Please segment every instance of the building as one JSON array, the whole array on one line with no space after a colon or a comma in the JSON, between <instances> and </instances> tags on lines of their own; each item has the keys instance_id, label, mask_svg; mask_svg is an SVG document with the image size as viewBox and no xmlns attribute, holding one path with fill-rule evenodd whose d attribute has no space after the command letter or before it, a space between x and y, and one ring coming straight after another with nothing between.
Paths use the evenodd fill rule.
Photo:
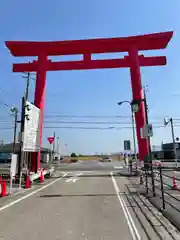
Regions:
<instances>
[{"instance_id":1,"label":"building","mask_svg":"<svg viewBox=\"0 0 180 240\"><path fill-rule=\"evenodd\" d=\"M9 163L11 160L11 155L13 152L13 143L8 143L10 144L5 144L1 145L0 150L0 163ZM41 147L41 162L43 163L47 163L49 161L50 157L50 152L48 148ZM24 159L25 163L29 166L31 165L31 154L28 152L24 152ZM21 144L17 143L15 145L15 154L19 155L20 151L20 145Z\"/></svg>"}]
</instances>

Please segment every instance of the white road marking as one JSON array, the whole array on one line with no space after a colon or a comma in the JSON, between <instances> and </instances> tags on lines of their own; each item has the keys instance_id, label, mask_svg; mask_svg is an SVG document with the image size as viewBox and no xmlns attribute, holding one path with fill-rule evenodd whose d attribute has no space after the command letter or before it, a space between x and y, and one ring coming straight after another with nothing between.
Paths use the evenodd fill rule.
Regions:
<instances>
[{"instance_id":1,"label":"white road marking","mask_svg":"<svg viewBox=\"0 0 180 240\"><path fill-rule=\"evenodd\" d=\"M75 178L71 181L74 183L78 180L79 180L79 178Z\"/></svg>"},{"instance_id":2,"label":"white road marking","mask_svg":"<svg viewBox=\"0 0 180 240\"><path fill-rule=\"evenodd\" d=\"M75 183L78 179L79 181L79 178L73 177L71 178L70 178L65 181L66 183L71 182Z\"/></svg>"},{"instance_id":3,"label":"white road marking","mask_svg":"<svg viewBox=\"0 0 180 240\"><path fill-rule=\"evenodd\" d=\"M14 205L27 198L43 190L52 185L63 178L64 177L69 173L64 174L62 177L61 177L49 183L34 191L22 197L7 204L1 207L0 208L0 212Z\"/></svg>"},{"instance_id":4,"label":"white road marking","mask_svg":"<svg viewBox=\"0 0 180 240\"><path fill-rule=\"evenodd\" d=\"M65 180L65 182L69 182L72 181L72 178L68 178L70 179Z\"/></svg>"},{"instance_id":5,"label":"white road marking","mask_svg":"<svg viewBox=\"0 0 180 240\"><path fill-rule=\"evenodd\" d=\"M124 167L122 166L114 166L114 169L122 169Z\"/></svg>"},{"instance_id":6,"label":"white road marking","mask_svg":"<svg viewBox=\"0 0 180 240\"><path fill-rule=\"evenodd\" d=\"M141 238L138 231L136 227L133 219L128 209L122 196L120 196L119 192L120 192L119 188L114 177L112 171L111 173L111 178L114 186L115 192L116 190L117 197L124 213L124 215L125 217L130 230L133 240L141 240Z\"/></svg>"},{"instance_id":7,"label":"white road marking","mask_svg":"<svg viewBox=\"0 0 180 240\"><path fill-rule=\"evenodd\" d=\"M82 173L77 173L76 176L80 176L84 174Z\"/></svg>"}]
</instances>

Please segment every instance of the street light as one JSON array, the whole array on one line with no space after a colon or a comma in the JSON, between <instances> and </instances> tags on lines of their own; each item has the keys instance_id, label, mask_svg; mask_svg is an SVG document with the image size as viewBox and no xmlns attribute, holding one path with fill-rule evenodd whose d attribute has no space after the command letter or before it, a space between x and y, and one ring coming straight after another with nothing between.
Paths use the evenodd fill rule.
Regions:
<instances>
[{"instance_id":1,"label":"street light","mask_svg":"<svg viewBox=\"0 0 180 240\"><path fill-rule=\"evenodd\" d=\"M16 137L17 127L17 123L18 111L17 107L13 107L10 109L11 113L14 113L14 130L13 145L13 153L17 152L16 151L15 147L16 145Z\"/></svg>"},{"instance_id":2,"label":"street light","mask_svg":"<svg viewBox=\"0 0 180 240\"><path fill-rule=\"evenodd\" d=\"M133 136L133 140L134 150L136 165L136 167L138 163L137 161L137 157L136 142L135 128L134 113L134 112L138 111L137 107L139 106L136 104L132 104L132 102L128 101L122 101L117 103L119 106L123 104L124 103L128 103L131 107L131 112L132 124Z\"/></svg>"}]
</instances>

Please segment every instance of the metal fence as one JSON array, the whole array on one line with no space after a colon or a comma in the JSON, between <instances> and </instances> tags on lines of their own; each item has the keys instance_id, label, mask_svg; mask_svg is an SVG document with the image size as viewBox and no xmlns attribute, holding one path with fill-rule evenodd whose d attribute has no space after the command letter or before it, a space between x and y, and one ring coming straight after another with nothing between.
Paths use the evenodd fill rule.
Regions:
<instances>
[{"instance_id":1,"label":"metal fence","mask_svg":"<svg viewBox=\"0 0 180 240\"><path fill-rule=\"evenodd\" d=\"M167 205L171 207L179 212L180 212L180 188L177 183L178 181L180 184L180 177L178 178L174 173L173 171L169 172L172 174L167 174L163 172L163 169L161 165L160 165L155 168L154 167L150 170L147 170L141 171L141 179L143 176L143 183L145 187L145 191L146 195L153 197L159 198L161 201L161 210L163 211L167 209ZM174 195L174 191L178 194ZM140 182L142 185L141 181L142 181L140 178Z\"/></svg>"}]
</instances>

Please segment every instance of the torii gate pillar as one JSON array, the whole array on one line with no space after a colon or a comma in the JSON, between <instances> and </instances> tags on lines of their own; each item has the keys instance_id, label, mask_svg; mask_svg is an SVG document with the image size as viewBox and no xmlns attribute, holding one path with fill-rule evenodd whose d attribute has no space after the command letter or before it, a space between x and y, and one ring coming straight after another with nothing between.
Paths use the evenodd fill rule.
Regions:
<instances>
[{"instance_id":1,"label":"torii gate pillar","mask_svg":"<svg viewBox=\"0 0 180 240\"><path fill-rule=\"evenodd\" d=\"M138 51L136 48L132 48L130 52L129 50L129 55L131 64L130 68L131 82L132 89L133 101L138 100L143 100L144 98L143 90L141 81L140 64L139 65ZM141 128L143 128L146 123L146 121L145 106L144 101L141 101L139 105L139 111L135 113L136 127L136 132L138 141L139 153L139 158L140 160L144 159L143 160L148 157L149 147L149 143L148 139L145 139L141 138Z\"/></svg>"},{"instance_id":2,"label":"torii gate pillar","mask_svg":"<svg viewBox=\"0 0 180 240\"><path fill-rule=\"evenodd\" d=\"M40 110L40 130L39 128L40 134L40 147L42 147L42 135L44 116L44 108L45 98L46 80L47 62L47 56L43 54L39 56L38 57L38 62L37 60L38 66L37 66L36 85L35 90L34 103ZM40 163L41 155L40 151L38 152L33 152L32 155L32 163L31 165L32 169L30 170L35 171L39 169L40 169Z\"/></svg>"}]
</instances>

